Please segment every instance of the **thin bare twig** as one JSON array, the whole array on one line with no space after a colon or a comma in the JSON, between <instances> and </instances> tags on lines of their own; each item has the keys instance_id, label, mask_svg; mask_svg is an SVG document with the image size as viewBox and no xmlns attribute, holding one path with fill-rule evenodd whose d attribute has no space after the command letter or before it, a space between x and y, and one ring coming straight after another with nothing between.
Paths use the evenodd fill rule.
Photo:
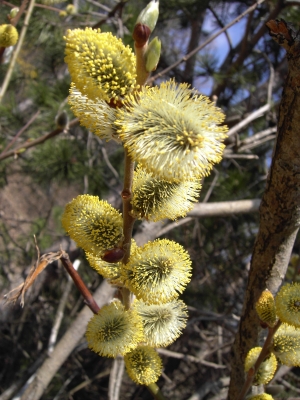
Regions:
<instances>
[{"instance_id":1,"label":"thin bare twig","mask_svg":"<svg viewBox=\"0 0 300 400\"><path fill-rule=\"evenodd\" d=\"M119 356L113 360L113 366L111 370L109 383L108 394L108 399L111 400L119 400L120 391L121 387L122 379L124 372L124 368L125 366L123 357Z\"/></svg>"},{"instance_id":2,"label":"thin bare twig","mask_svg":"<svg viewBox=\"0 0 300 400\"><path fill-rule=\"evenodd\" d=\"M73 280L76 286L80 292L84 299L86 304L91 310L95 315L99 312L100 308L97 304L94 298L86 286L81 277L77 272L73 266L71 262L67 253L63 251L61 256L60 258L62 262L63 265Z\"/></svg>"},{"instance_id":3,"label":"thin bare twig","mask_svg":"<svg viewBox=\"0 0 300 400\"><path fill-rule=\"evenodd\" d=\"M274 134L272 135L270 135L260 140L257 140L251 144L246 145L241 147L239 150L240 151L246 151L257 147L271 140L275 140L276 139L276 135Z\"/></svg>"},{"instance_id":4,"label":"thin bare twig","mask_svg":"<svg viewBox=\"0 0 300 400\"><path fill-rule=\"evenodd\" d=\"M253 143L254 142L274 133L276 133L277 129L277 128L275 125L274 127L268 128L253 135L245 139L240 142L240 146L239 151L242 147L243 148L244 145Z\"/></svg>"},{"instance_id":5,"label":"thin bare twig","mask_svg":"<svg viewBox=\"0 0 300 400\"><path fill-rule=\"evenodd\" d=\"M229 136L228 137L234 134L245 127L246 126L256 119L262 117L270 108L270 104L268 103L254 111L249 115L242 121L237 124L230 129L227 134Z\"/></svg>"},{"instance_id":6,"label":"thin bare twig","mask_svg":"<svg viewBox=\"0 0 300 400\"><path fill-rule=\"evenodd\" d=\"M197 47L192 51L159 73L150 78L148 81L149 84L153 82L155 80L162 76L176 67L180 64L185 61L204 48L221 34L226 31L232 26L236 23L238 22L245 16L249 13L256 9L258 5L262 4L265 0L259 0L251 6L223 28L213 35L203 43Z\"/></svg>"},{"instance_id":7,"label":"thin bare twig","mask_svg":"<svg viewBox=\"0 0 300 400\"><path fill-rule=\"evenodd\" d=\"M55 318L53 326L50 335L48 345L48 350L47 352L49 356L51 355L54 349L54 347L56 343L59 330L64 314L64 309L66 305L72 286L73 283L71 278L69 274L67 282L64 287L63 294L60 300L59 305L57 309ZM80 264L80 260L75 260L73 264L75 269L77 270Z\"/></svg>"},{"instance_id":8,"label":"thin bare twig","mask_svg":"<svg viewBox=\"0 0 300 400\"><path fill-rule=\"evenodd\" d=\"M227 152L223 154L223 158L226 159L249 159L247 160L254 159L259 159L258 155L254 154L237 154L229 152ZM254 147L256 147L255 145Z\"/></svg>"},{"instance_id":9,"label":"thin bare twig","mask_svg":"<svg viewBox=\"0 0 300 400\"><path fill-rule=\"evenodd\" d=\"M8 151L4 154L0 154L0 161L4 159L8 158L12 156L16 157L19 153L23 153L26 150L30 148L43 143L49 139L56 136L61 133L64 132L64 129L58 128L30 142L27 142L19 146L15 149ZM69 127L77 126L79 122L77 118L75 119L74 119L69 123Z\"/></svg>"},{"instance_id":10,"label":"thin bare twig","mask_svg":"<svg viewBox=\"0 0 300 400\"><path fill-rule=\"evenodd\" d=\"M214 8L209 5L207 7L213 15L216 20L223 30L224 26L224 25L215 11ZM233 48L231 39L229 34L228 33L226 29L224 32L227 39L227 40L229 47L229 51L232 51Z\"/></svg>"},{"instance_id":11,"label":"thin bare twig","mask_svg":"<svg viewBox=\"0 0 300 400\"><path fill-rule=\"evenodd\" d=\"M212 362L207 361L202 358L198 358L193 356L172 351L160 348L161 349L157 349L158 353L165 355L169 357L188 360L192 362L199 363L206 366L218 369L222 369L226 368L226 366L217 364Z\"/></svg>"},{"instance_id":12,"label":"thin bare twig","mask_svg":"<svg viewBox=\"0 0 300 400\"><path fill-rule=\"evenodd\" d=\"M110 375L110 369L105 369L107 370L102 371L96 375L92 378L84 381L78 385L68 392L69 398L78 391L89 385L96 380L103 378Z\"/></svg>"},{"instance_id":13,"label":"thin bare twig","mask_svg":"<svg viewBox=\"0 0 300 400\"><path fill-rule=\"evenodd\" d=\"M211 183L209 188L205 195L204 199L203 199L202 203L207 203L215 186L216 186L219 177L219 173L217 169L215 168L214 167L213 171L215 175L213 179L212 183Z\"/></svg>"},{"instance_id":14,"label":"thin bare twig","mask_svg":"<svg viewBox=\"0 0 300 400\"><path fill-rule=\"evenodd\" d=\"M11 141L0 154L0 156L1 156L7 152L7 151L15 142L20 136L34 121L38 116L40 114L40 110L38 110L30 119L19 131L14 137Z\"/></svg>"}]
</instances>

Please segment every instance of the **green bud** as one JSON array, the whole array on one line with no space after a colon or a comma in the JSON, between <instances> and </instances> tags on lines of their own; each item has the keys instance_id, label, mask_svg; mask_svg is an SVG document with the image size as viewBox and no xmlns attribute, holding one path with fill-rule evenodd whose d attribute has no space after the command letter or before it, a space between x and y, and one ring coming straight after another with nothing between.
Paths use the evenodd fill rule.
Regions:
<instances>
[{"instance_id":1,"label":"green bud","mask_svg":"<svg viewBox=\"0 0 300 400\"><path fill-rule=\"evenodd\" d=\"M9 19L13 19L18 13L19 12L19 8L17 7L13 8L10 10L9 16L8 14Z\"/></svg>"},{"instance_id":2,"label":"green bud","mask_svg":"<svg viewBox=\"0 0 300 400\"><path fill-rule=\"evenodd\" d=\"M159 1L152 0L146 7L142 10L137 19L136 24L140 24L145 25L151 30L151 33L153 31L156 25L159 13Z\"/></svg>"},{"instance_id":3,"label":"green bud","mask_svg":"<svg viewBox=\"0 0 300 400\"><path fill-rule=\"evenodd\" d=\"M150 72L155 70L159 61L161 50L161 41L157 38L159 37L155 37L149 44L145 53L146 68L147 72Z\"/></svg>"},{"instance_id":4,"label":"green bud","mask_svg":"<svg viewBox=\"0 0 300 400\"><path fill-rule=\"evenodd\" d=\"M72 15L76 14L76 7L72 4L68 4L66 8L65 9L65 10L68 15Z\"/></svg>"}]
</instances>

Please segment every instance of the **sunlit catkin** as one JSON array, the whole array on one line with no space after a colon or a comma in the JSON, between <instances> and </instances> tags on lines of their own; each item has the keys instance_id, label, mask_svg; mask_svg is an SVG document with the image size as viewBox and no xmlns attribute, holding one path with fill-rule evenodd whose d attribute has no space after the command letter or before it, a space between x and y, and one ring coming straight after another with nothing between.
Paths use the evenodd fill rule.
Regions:
<instances>
[{"instance_id":1,"label":"sunlit catkin","mask_svg":"<svg viewBox=\"0 0 300 400\"><path fill-rule=\"evenodd\" d=\"M266 289L262 292L260 297L256 303L255 307L258 315L261 321L265 323L269 326L272 327L275 325L276 321L276 313L274 297L270 291Z\"/></svg>"},{"instance_id":2,"label":"sunlit catkin","mask_svg":"<svg viewBox=\"0 0 300 400\"><path fill-rule=\"evenodd\" d=\"M115 357L119 354L123 355L128 352L137 347L138 343L143 341L143 327L142 322L136 311L132 310L125 310L125 308L119 301L115 301L110 304L103 307L98 314L94 315L88 324L86 335L88 346L95 352L102 356L111 357Z\"/></svg>"},{"instance_id":3,"label":"sunlit catkin","mask_svg":"<svg viewBox=\"0 0 300 400\"><path fill-rule=\"evenodd\" d=\"M128 263L125 267L124 277L125 283L136 296L138 298L149 304L159 304L169 302L178 297L184 290L191 277L191 261L189 256L185 249L179 244L166 239L158 240L153 242L149 242L132 255Z\"/></svg>"},{"instance_id":4,"label":"sunlit catkin","mask_svg":"<svg viewBox=\"0 0 300 400\"><path fill-rule=\"evenodd\" d=\"M258 370L255 375L253 382L253 385L267 384L273 377L276 371L277 365L277 361L275 355L271 353L260 365ZM262 348L260 347L255 347L250 350L247 355L245 361L245 372L248 372L250 368L254 366L261 352Z\"/></svg>"},{"instance_id":5,"label":"sunlit catkin","mask_svg":"<svg viewBox=\"0 0 300 400\"><path fill-rule=\"evenodd\" d=\"M273 345L272 350L282 364L289 366L300 366L300 329L290 325L283 323L279 328L274 336Z\"/></svg>"},{"instance_id":6,"label":"sunlit catkin","mask_svg":"<svg viewBox=\"0 0 300 400\"><path fill-rule=\"evenodd\" d=\"M101 33L100 29L95 30L91 28L87 28L84 30L80 29L68 30L64 40L66 40L65 61L68 65L69 70L72 80L83 95L88 96L91 100L101 99L108 102L112 101L116 102L120 100L134 88L136 84L135 58L133 53L129 46L125 46L122 41L108 32Z\"/></svg>"},{"instance_id":7,"label":"sunlit catkin","mask_svg":"<svg viewBox=\"0 0 300 400\"><path fill-rule=\"evenodd\" d=\"M205 96L199 95L186 84L177 84L172 80L163 83L158 87L144 87L138 96L131 95L126 107L119 110L116 123L119 128L119 135L132 158L139 163L146 170L153 173L155 177L169 181L176 181L191 180L207 176L212 168L213 164L220 162L224 148L223 141L226 137L227 127L220 125L224 119L224 114Z\"/></svg>"},{"instance_id":8,"label":"sunlit catkin","mask_svg":"<svg viewBox=\"0 0 300 400\"><path fill-rule=\"evenodd\" d=\"M186 216L187 212L193 208L194 203L198 201L201 185L199 180L178 182L170 182L156 178L153 174L147 172L139 166L134 173L132 205L132 214L137 218L144 219L156 222L166 218L173 220L176 220L177 218Z\"/></svg>"},{"instance_id":9,"label":"sunlit catkin","mask_svg":"<svg viewBox=\"0 0 300 400\"><path fill-rule=\"evenodd\" d=\"M105 251L112 248L117 247L121 244L123 237L123 223L121 214L108 203L100 199L96 196L86 195L79 195L66 205L64 213L62 217L62 224L65 230L76 243L86 251L100 257L104 255Z\"/></svg>"},{"instance_id":10,"label":"sunlit catkin","mask_svg":"<svg viewBox=\"0 0 300 400\"><path fill-rule=\"evenodd\" d=\"M149 346L140 346L135 349L124 356L124 359L127 372L131 379L135 382L142 385L148 385L157 381L162 372L162 362L159 356L155 350Z\"/></svg>"},{"instance_id":11,"label":"sunlit catkin","mask_svg":"<svg viewBox=\"0 0 300 400\"><path fill-rule=\"evenodd\" d=\"M287 284L283 285L277 294L275 298L276 306L276 311L278 316L282 322L292 325L296 327L300 327L300 283L295 283L293 284Z\"/></svg>"},{"instance_id":12,"label":"sunlit catkin","mask_svg":"<svg viewBox=\"0 0 300 400\"><path fill-rule=\"evenodd\" d=\"M149 305L140 300L135 300L133 307L135 308L142 319L146 344L155 347L164 347L174 342L181 334L186 325L187 319L187 307L182 300L175 300L169 303L161 304Z\"/></svg>"}]
</instances>

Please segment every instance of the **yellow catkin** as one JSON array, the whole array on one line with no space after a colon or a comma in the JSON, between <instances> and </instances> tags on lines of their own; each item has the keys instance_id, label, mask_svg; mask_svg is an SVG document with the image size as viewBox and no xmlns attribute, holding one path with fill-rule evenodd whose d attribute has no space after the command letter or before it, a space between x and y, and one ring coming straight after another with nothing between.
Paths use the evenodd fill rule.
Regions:
<instances>
[{"instance_id":1,"label":"yellow catkin","mask_svg":"<svg viewBox=\"0 0 300 400\"><path fill-rule=\"evenodd\" d=\"M162 372L162 362L159 356L154 349L149 346L139 346L134 350L124 356L125 365L128 374L133 381L139 384L148 385L157 381Z\"/></svg>"},{"instance_id":2,"label":"yellow catkin","mask_svg":"<svg viewBox=\"0 0 300 400\"><path fill-rule=\"evenodd\" d=\"M155 177L169 181L194 180L208 175L214 164L220 162L224 148L223 141L226 137L227 127L221 124L224 119L224 114L206 96L200 95L190 89L187 84L178 84L172 80L155 87L144 87L135 98L132 94L126 106L120 109L115 123L119 128L119 136L133 159L139 163L147 171L153 173Z\"/></svg>"},{"instance_id":3,"label":"yellow catkin","mask_svg":"<svg viewBox=\"0 0 300 400\"><path fill-rule=\"evenodd\" d=\"M87 329L86 336L89 348L90 348L99 355L107 357L115 357L119 354L123 355L136 348L139 342L143 341L144 338L142 321L135 310L130 310L126 311L124 306L119 301L115 301L110 304L103 307L98 314L94 315L88 324Z\"/></svg>"},{"instance_id":4,"label":"yellow catkin","mask_svg":"<svg viewBox=\"0 0 300 400\"><path fill-rule=\"evenodd\" d=\"M253 383L255 385L266 384L271 381L276 371L277 365L277 361L275 356L272 352L261 364L254 378ZM255 347L250 350L247 355L245 361L245 372L248 372L254 365L261 352L262 348L260 347Z\"/></svg>"},{"instance_id":5,"label":"yellow catkin","mask_svg":"<svg viewBox=\"0 0 300 400\"><path fill-rule=\"evenodd\" d=\"M68 65L69 70L72 80L75 84L82 94L93 100L101 99L108 102L112 101L116 102L120 100L136 87L136 68L135 57L130 47L124 45L122 41L108 32L101 33L100 29L95 30L91 28L87 28L84 30L78 29L68 30L65 40L66 40L65 61Z\"/></svg>"},{"instance_id":6,"label":"yellow catkin","mask_svg":"<svg viewBox=\"0 0 300 400\"><path fill-rule=\"evenodd\" d=\"M262 293L255 306L257 313L261 321L266 323L267 324L271 327L275 326L276 320L276 313L274 297L270 291L266 289Z\"/></svg>"},{"instance_id":7,"label":"yellow catkin","mask_svg":"<svg viewBox=\"0 0 300 400\"><path fill-rule=\"evenodd\" d=\"M276 306L276 311L279 318L282 322L292 325L296 327L300 327L300 283L295 283L293 284L287 284L283 285L277 294L275 298Z\"/></svg>"},{"instance_id":8,"label":"yellow catkin","mask_svg":"<svg viewBox=\"0 0 300 400\"><path fill-rule=\"evenodd\" d=\"M170 302L178 297L183 291L191 278L191 261L189 255L181 245L175 242L166 239L158 240L153 242L149 242L132 255L127 265L124 267L123 276L125 283L136 296L138 298L149 304L157 304Z\"/></svg>"},{"instance_id":9,"label":"yellow catkin","mask_svg":"<svg viewBox=\"0 0 300 400\"><path fill-rule=\"evenodd\" d=\"M13 25L9 24L2 24L4 25L0 25L0 47L6 47L13 46L17 43L19 35L17 30Z\"/></svg>"}]
</instances>

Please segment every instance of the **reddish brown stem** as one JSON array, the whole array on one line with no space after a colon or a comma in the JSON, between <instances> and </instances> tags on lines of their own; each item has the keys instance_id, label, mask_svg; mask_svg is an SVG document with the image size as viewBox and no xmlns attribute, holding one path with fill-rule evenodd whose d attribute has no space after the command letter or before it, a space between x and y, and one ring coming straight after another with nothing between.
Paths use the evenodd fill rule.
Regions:
<instances>
[{"instance_id":1,"label":"reddish brown stem","mask_svg":"<svg viewBox=\"0 0 300 400\"><path fill-rule=\"evenodd\" d=\"M82 280L80 276L74 268L73 265L70 260L68 254L64 252L62 256L61 255L61 260L63 265L73 280L78 289L82 295L86 304L91 310L95 315L99 312L100 308L95 301L92 295Z\"/></svg>"},{"instance_id":2,"label":"reddish brown stem","mask_svg":"<svg viewBox=\"0 0 300 400\"><path fill-rule=\"evenodd\" d=\"M124 182L124 186L121 195L123 202L123 227L124 239L123 246L125 250L125 254L123 259L123 263L126 264L128 261L130 254L130 250L132 234L133 227L135 220L135 218L131 216L131 211L132 207L131 205L132 191L132 187L134 168L134 163L128 154L128 150L125 148L125 161Z\"/></svg>"},{"instance_id":3,"label":"reddish brown stem","mask_svg":"<svg viewBox=\"0 0 300 400\"><path fill-rule=\"evenodd\" d=\"M123 258L123 264L126 264L128 262L130 255L132 232L135 219L130 213L132 208L131 204L132 192L132 187L134 168L134 163L130 157L126 148L125 151L125 163L124 182L124 186L121 195L123 202L123 230L124 238L123 247L125 251L125 254ZM131 304L131 297L130 292L127 288L123 288L122 291L123 303L126 309L129 309Z\"/></svg>"}]
</instances>

